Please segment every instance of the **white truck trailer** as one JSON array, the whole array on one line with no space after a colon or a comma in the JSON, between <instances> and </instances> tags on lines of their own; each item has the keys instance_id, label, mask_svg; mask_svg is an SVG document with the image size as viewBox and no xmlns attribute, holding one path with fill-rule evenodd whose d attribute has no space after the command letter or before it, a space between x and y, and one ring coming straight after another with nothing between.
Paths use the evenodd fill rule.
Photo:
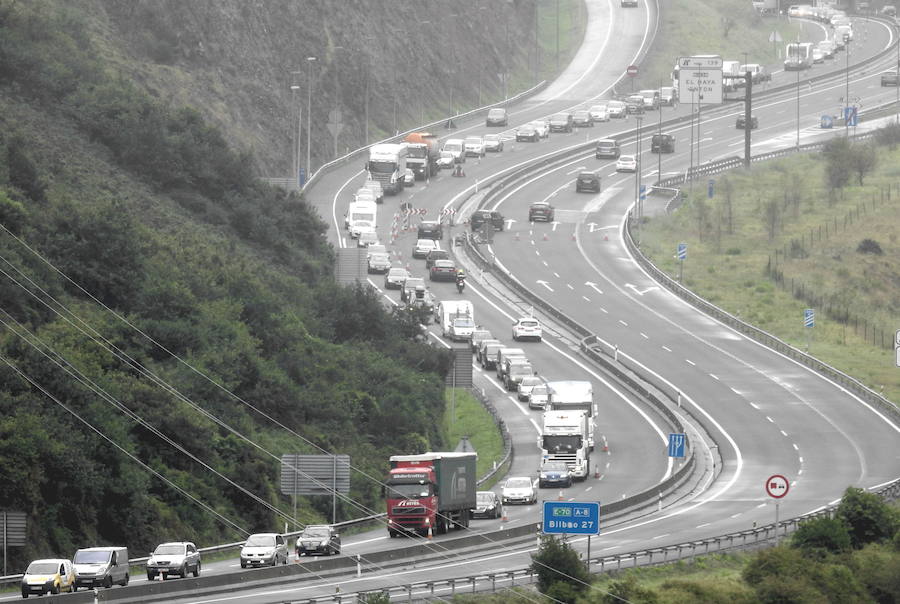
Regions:
<instances>
[{"instance_id":1,"label":"white truck trailer","mask_svg":"<svg viewBox=\"0 0 900 604\"><path fill-rule=\"evenodd\" d=\"M538 445L541 449L542 463L549 461L560 461L565 463L576 480L584 480L590 473L590 463L588 437L590 420L584 411L569 410L565 411L549 410L544 413L542 432L538 439Z\"/></svg>"},{"instance_id":2,"label":"white truck trailer","mask_svg":"<svg viewBox=\"0 0 900 604\"><path fill-rule=\"evenodd\" d=\"M593 399L592 385L590 381L577 380L549 381L547 385L549 391L548 410L569 411L569 410L584 411L587 415L589 422L588 444L591 451L594 451L594 433L596 429L596 423L597 409Z\"/></svg>"}]
</instances>

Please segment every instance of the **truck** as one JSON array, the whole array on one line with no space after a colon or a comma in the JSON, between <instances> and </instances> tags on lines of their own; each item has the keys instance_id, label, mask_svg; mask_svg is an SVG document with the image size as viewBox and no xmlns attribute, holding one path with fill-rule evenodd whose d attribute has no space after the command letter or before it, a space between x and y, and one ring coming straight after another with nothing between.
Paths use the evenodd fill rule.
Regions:
<instances>
[{"instance_id":1,"label":"truck","mask_svg":"<svg viewBox=\"0 0 900 604\"><path fill-rule=\"evenodd\" d=\"M369 158L365 165L365 169L371 179L379 181L385 193L396 194L404 188L404 178L407 167L406 161L407 157L407 145L403 143L384 143L373 145L369 151Z\"/></svg>"},{"instance_id":2,"label":"truck","mask_svg":"<svg viewBox=\"0 0 900 604\"><path fill-rule=\"evenodd\" d=\"M423 180L437 174L439 170L438 161L440 154L440 147L437 135L427 132L414 132L407 135L403 140L407 145L407 167L413 170L416 179Z\"/></svg>"},{"instance_id":3,"label":"truck","mask_svg":"<svg viewBox=\"0 0 900 604\"><path fill-rule=\"evenodd\" d=\"M733 91L744 85L743 74L740 70L740 62L732 60L722 60L722 69L723 91Z\"/></svg>"},{"instance_id":4,"label":"truck","mask_svg":"<svg viewBox=\"0 0 900 604\"><path fill-rule=\"evenodd\" d=\"M443 534L454 528L466 528L476 507L476 468L477 454L473 452L428 452L416 455L395 455L390 457L390 470L384 485L389 537L413 533L424 535L431 533Z\"/></svg>"},{"instance_id":5,"label":"truck","mask_svg":"<svg viewBox=\"0 0 900 604\"><path fill-rule=\"evenodd\" d=\"M592 385L590 381L576 380L549 381L547 385L549 393L548 409L561 411L576 410L584 411L587 415L589 423L588 441L589 449L594 451L594 435L596 418L598 414L593 399Z\"/></svg>"},{"instance_id":6,"label":"truck","mask_svg":"<svg viewBox=\"0 0 900 604\"><path fill-rule=\"evenodd\" d=\"M465 300L443 300L435 308L435 320L440 322L443 337L448 337L454 340L465 340L470 338L475 327L474 318L474 307L471 301ZM459 324L453 324L459 320Z\"/></svg>"},{"instance_id":7,"label":"truck","mask_svg":"<svg viewBox=\"0 0 900 604\"><path fill-rule=\"evenodd\" d=\"M541 450L542 464L549 461L560 461L566 464L574 479L583 480L590 474L590 450L588 437L590 429L590 421L586 412L572 409L563 411L551 409L543 413L543 425L538 441L538 445Z\"/></svg>"}]
</instances>

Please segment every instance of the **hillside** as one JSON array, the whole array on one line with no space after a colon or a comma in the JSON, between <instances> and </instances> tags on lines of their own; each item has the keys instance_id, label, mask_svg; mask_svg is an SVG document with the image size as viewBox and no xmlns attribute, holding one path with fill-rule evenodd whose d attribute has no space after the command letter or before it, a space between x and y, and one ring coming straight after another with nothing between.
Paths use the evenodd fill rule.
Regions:
<instances>
[{"instance_id":1,"label":"hillside","mask_svg":"<svg viewBox=\"0 0 900 604\"><path fill-rule=\"evenodd\" d=\"M234 540L251 531L282 528L291 501L278 493L278 459L283 453L342 452L367 476L381 477L389 454L442 447L444 353L414 341L417 328L406 312L386 313L372 291L338 287L332 279L333 250L324 237L325 225L303 200L258 183L259 174L282 173L290 166L290 70L308 55L362 39L362 31L416 32L428 17L435 32L416 59L406 57L412 45L399 38L371 45L372 134L392 128L392 107L384 101L394 92L431 107L447 82L438 68L426 87L413 69L387 73L388 65L444 65L449 13L436 3L302 3L78 1L0 2L0 324L0 482L0 508L28 513L28 546L9 550L9 571L36 557L68 556L82 545L121 542L139 554L166 540L192 540L202 545ZM324 51L316 101L323 117L336 90L350 105L358 101L359 60L338 64ZM483 19L456 22L468 43L455 46L468 65L496 74L500 42ZM351 480L353 504L338 502L338 520L369 514L381 507L378 489L357 473ZM299 504L300 523L330 517L330 500L304 497ZM509 5L510 36L530 20L527 5ZM315 145L315 158L326 161L328 145ZM518 72L531 74L522 48ZM478 96L472 85L455 98ZM470 70L459 79L478 80Z\"/></svg>"}]
</instances>

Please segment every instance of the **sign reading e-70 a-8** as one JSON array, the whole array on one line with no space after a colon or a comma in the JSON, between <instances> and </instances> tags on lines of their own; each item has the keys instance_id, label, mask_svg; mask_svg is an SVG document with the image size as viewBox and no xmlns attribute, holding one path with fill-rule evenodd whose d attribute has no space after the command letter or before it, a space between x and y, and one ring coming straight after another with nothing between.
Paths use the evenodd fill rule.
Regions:
<instances>
[{"instance_id":1,"label":"sign reading e-70 a-8","mask_svg":"<svg viewBox=\"0 0 900 604\"><path fill-rule=\"evenodd\" d=\"M599 534L599 524L600 506L599 502L558 502L544 501L542 531L547 534L572 534L595 535Z\"/></svg>"}]
</instances>

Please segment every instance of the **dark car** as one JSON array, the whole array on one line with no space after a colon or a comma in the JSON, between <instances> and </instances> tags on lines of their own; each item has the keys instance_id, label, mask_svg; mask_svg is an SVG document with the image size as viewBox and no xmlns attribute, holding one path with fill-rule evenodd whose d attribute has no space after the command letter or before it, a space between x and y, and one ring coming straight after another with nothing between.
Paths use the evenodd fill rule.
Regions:
<instances>
[{"instance_id":1,"label":"dark car","mask_svg":"<svg viewBox=\"0 0 900 604\"><path fill-rule=\"evenodd\" d=\"M503 507L499 495L492 491L478 491L476 495L476 506L472 518L499 518L503 516Z\"/></svg>"},{"instance_id":2,"label":"dark car","mask_svg":"<svg viewBox=\"0 0 900 604\"><path fill-rule=\"evenodd\" d=\"M573 123L573 117L571 113L565 112L552 115L549 120L549 128L550 132L572 132L574 126Z\"/></svg>"},{"instance_id":3,"label":"dark car","mask_svg":"<svg viewBox=\"0 0 900 604\"><path fill-rule=\"evenodd\" d=\"M625 100L626 110L626 114L644 114L644 100L642 95L638 94L628 96Z\"/></svg>"},{"instance_id":4,"label":"dark car","mask_svg":"<svg viewBox=\"0 0 900 604\"><path fill-rule=\"evenodd\" d=\"M443 236L442 223L435 221L423 221L418 227L418 232L417 239L427 239L440 240Z\"/></svg>"},{"instance_id":5,"label":"dark car","mask_svg":"<svg viewBox=\"0 0 900 604\"><path fill-rule=\"evenodd\" d=\"M481 229L485 222L489 222L495 230L502 231L504 230L505 220L501 213L496 211L482 210L477 210L471 215L470 220L471 231L476 231Z\"/></svg>"},{"instance_id":6,"label":"dark car","mask_svg":"<svg viewBox=\"0 0 900 604\"><path fill-rule=\"evenodd\" d=\"M537 142L540 140L540 136L536 128L527 124L518 128L516 132L516 142L524 142L522 141Z\"/></svg>"},{"instance_id":7,"label":"dark car","mask_svg":"<svg viewBox=\"0 0 900 604\"><path fill-rule=\"evenodd\" d=\"M417 277L407 277L401 286L401 302L409 303L415 296L416 288L421 287L424 291L425 287L424 279Z\"/></svg>"},{"instance_id":8,"label":"dark car","mask_svg":"<svg viewBox=\"0 0 900 604\"><path fill-rule=\"evenodd\" d=\"M606 158L613 159L618 159L621 151L618 141L611 139L602 139L597 141L595 153L595 157L598 159Z\"/></svg>"},{"instance_id":9,"label":"dark car","mask_svg":"<svg viewBox=\"0 0 900 604\"><path fill-rule=\"evenodd\" d=\"M589 191L599 193L601 189L601 179L599 175L593 172L584 171L586 172L580 172L576 180L576 192Z\"/></svg>"},{"instance_id":10,"label":"dark car","mask_svg":"<svg viewBox=\"0 0 900 604\"><path fill-rule=\"evenodd\" d=\"M340 554L341 550L341 541L340 536L334 527L327 525L308 525L297 538L295 549L297 556L317 554L324 555Z\"/></svg>"},{"instance_id":11,"label":"dark car","mask_svg":"<svg viewBox=\"0 0 900 604\"><path fill-rule=\"evenodd\" d=\"M675 139L673 135L667 134L654 134L651 139L651 153L673 153L675 150Z\"/></svg>"},{"instance_id":12,"label":"dark car","mask_svg":"<svg viewBox=\"0 0 900 604\"><path fill-rule=\"evenodd\" d=\"M456 265L454 261L447 259L439 259L434 261L433 265L429 268L429 279L432 281L455 281L457 273Z\"/></svg>"},{"instance_id":13,"label":"dark car","mask_svg":"<svg viewBox=\"0 0 900 604\"><path fill-rule=\"evenodd\" d=\"M541 467L539 481L539 488L552 487L571 487L573 483L573 478L565 462L557 461L545 461Z\"/></svg>"},{"instance_id":14,"label":"dark car","mask_svg":"<svg viewBox=\"0 0 900 604\"><path fill-rule=\"evenodd\" d=\"M746 123L746 118L744 114L742 114L737 117L736 122L736 129L745 129ZM750 122L750 128L755 130L758 126L758 120L756 116L751 115Z\"/></svg>"},{"instance_id":15,"label":"dark car","mask_svg":"<svg viewBox=\"0 0 900 604\"><path fill-rule=\"evenodd\" d=\"M529 210L528 219L530 222L540 220L548 222L553 221L555 214L553 206L549 202L543 201L537 201L539 202L534 202L530 205Z\"/></svg>"},{"instance_id":16,"label":"dark car","mask_svg":"<svg viewBox=\"0 0 900 604\"><path fill-rule=\"evenodd\" d=\"M506 108L493 108L488 111L486 119L486 126L490 127L495 126L499 126L503 127L507 126L508 120Z\"/></svg>"},{"instance_id":17,"label":"dark car","mask_svg":"<svg viewBox=\"0 0 900 604\"><path fill-rule=\"evenodd\" d=\"M892 86L900 86L900 77L897 70L887 71L881 74L880 83L881 87Z\"/></svg>"},{"instance_id":18,"label":"dark car","mask_svg":"<svg viewBox=\"0 0 900 604\"><path fill-rule=\"evenodd\" d=\"M429 270L437 259L449 259L451 254L446 250L436 249L430 251L425 258L426 264L426 269Z\"/></svg>"},{"instance_id":19,"label":"dark car","mask_svg":"<svg viewBox=\"0 0 900 604\"><path fill-rule=\"evenodd\" d=\"M593 119L589 111L585 110L580 110L574 112L572 116L573 122L574 127L593 127L594 125Z\"/></svg>"}]
</instances>

